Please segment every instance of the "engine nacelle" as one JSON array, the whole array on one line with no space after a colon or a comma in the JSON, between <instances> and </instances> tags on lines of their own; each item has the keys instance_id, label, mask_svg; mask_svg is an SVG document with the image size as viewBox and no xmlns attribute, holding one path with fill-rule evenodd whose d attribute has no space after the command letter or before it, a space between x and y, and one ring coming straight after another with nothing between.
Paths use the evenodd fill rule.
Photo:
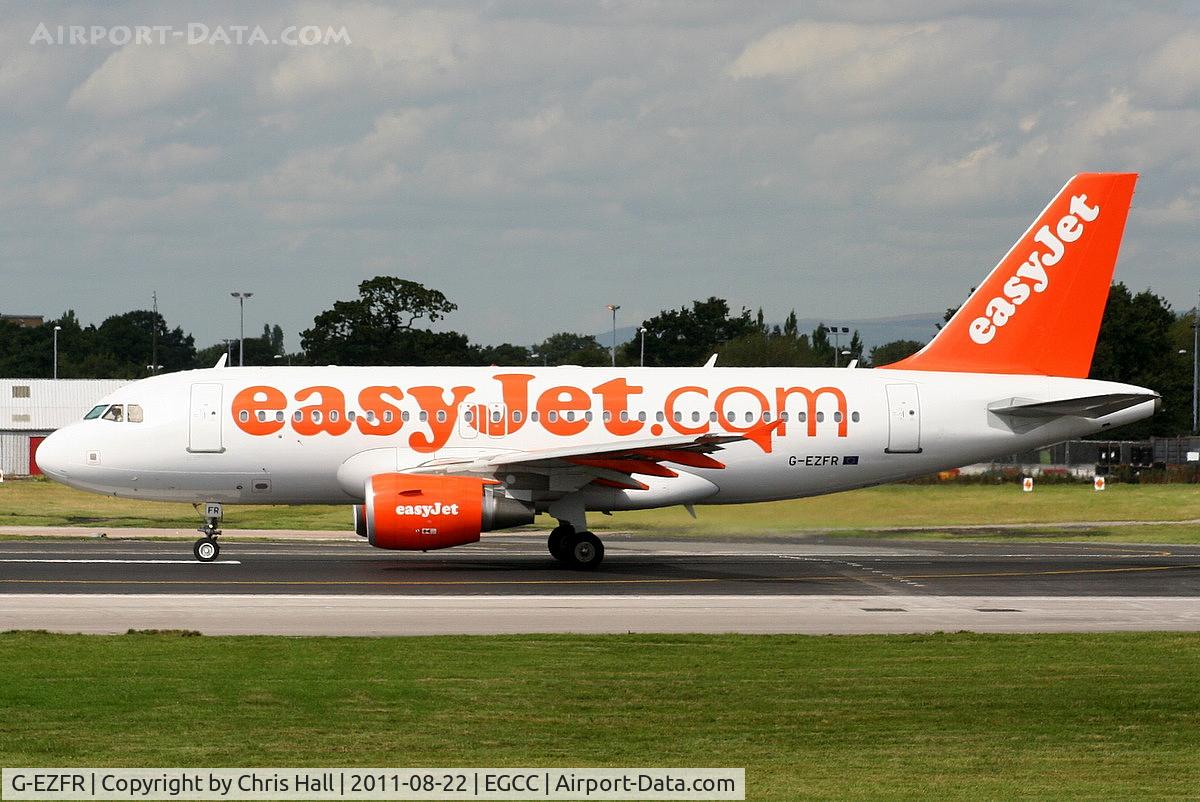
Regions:
<instances>
[{"instance_id":1,"label":"engine nacelle","mask_svg":"<svg viewBox=\"0 0 1200 802\"><path fill-rule=\"evenodd\" d=\"M533 523L534 513L532 506L506 496L491 481L467 477L389 473L372 476L366 483L365 504L355 510L356 531L365 530L365 535L374 547L394 550L436 550L478 541L482 532Z\"/></svg>"}]
</instances>

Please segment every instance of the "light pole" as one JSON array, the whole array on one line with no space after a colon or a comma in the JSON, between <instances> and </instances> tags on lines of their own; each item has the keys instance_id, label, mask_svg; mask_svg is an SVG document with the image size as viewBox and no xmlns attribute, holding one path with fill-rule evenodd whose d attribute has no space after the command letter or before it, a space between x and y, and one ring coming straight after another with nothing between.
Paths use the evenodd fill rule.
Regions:
<instances>
[{"instance_id":1,"label":"light pole","mask_svg":"<svg viewBox=\"0 0 1200 802\"><path fill-rule=\"evenodd\" d=\"M57 342L59 333L63 328L59 325L55 325L53 329L53 377L56 381L58 378L58 346Z\"/></svg>"},{"instance_id":2,"label":"light pole","mask_svg":"<svg viewBox=\"0 0 1200 802\"><path fill-rule=\"evenodd\" d=\"M1200 431L1200 425L1198 425L1198 387L1200 387L1200 304L1193 311L1193 332L1194 336L1193 349L1193 393L1192 406L1193 420L1192 427L1193 435Z\"/></svg>"},{"instance_id":3,"label":"light pole","mask_svg":"<svg viewBox=\"0 0 1200 802\"><path fill-rule=\"evenodd\" d=\"M253 292L231 292L231 296L239 300L240 323L239 338L239 366L244 366L244 301L253 296Z\"/></svg>"},{"instance_id":4,"label":"light pole","mask_svg":"<svg viewBox=\"0 0 1200 802\"><path fill-rule=\"evenodd\" d=\"M621 307L617 305L610 304L605 307L610 310L612 314L612 347L611 351L612 361L612 366L615 367L616 358L615 354L616 346L616 313Z\"/></svg>"},{"instance_id":5,"label":"light pole","mask_svg":"<svg viewBox=\"0 0 1200 802\"><path fill-rule=\"evenodd\" d=\"M643 327L639 327L640 341L640 355L639 366L644 367L645 349L645 339L646 329Z\"/></svg>"},{"instance_id":6,"label":"light pole","mask_svg":"<svg viewBox=\"0 0 1200 802\"><path fill-rule=\"evenodd\" d=\"M223 341L226 345L227 353L226 365L227 367L232 357L232 344L236 341L232 339L224 338L223 337Z\"/></svg>"},{"instance_id":7,"label":"light pole","mask_svg":"<svg viewBox=\"0 0 1200 802\"><path fill-rule=\"evenodd\" d=\"M839 367L840 351L840 336L843 334L849 334L850 328L843 326L826 326L822 323L821 327L834 335L835 342L834 357L834 367Z\"/></svg>"}]
</instances>

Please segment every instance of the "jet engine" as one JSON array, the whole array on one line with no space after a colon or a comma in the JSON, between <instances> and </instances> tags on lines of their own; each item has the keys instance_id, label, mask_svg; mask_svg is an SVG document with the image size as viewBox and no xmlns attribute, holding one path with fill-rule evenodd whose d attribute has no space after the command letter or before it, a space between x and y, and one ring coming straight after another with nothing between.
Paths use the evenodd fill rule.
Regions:
<instances>
[{"instance_id":1,"label":"jet engine","mask_svg":"<svg viewBox=\"0 0 1200 802\"><path fill-rule=\"evenodd\" d=\"M356 531L376 547L395 550L436 550L478 541L480 533L532 523L535 514L532 506L506 496L494 481L468 477L386 473L372 476L366 482L365 503L354 509Z\"/></svg>"}]
</instances>

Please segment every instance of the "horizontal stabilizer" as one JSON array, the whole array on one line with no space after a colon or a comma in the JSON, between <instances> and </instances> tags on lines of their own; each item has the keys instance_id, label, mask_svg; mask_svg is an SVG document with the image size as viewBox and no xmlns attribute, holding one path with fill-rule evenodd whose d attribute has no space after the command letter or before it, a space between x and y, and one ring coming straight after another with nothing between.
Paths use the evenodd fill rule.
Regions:
<instances>
[{"instance_id":1,"label":"horizontal stabilizer","mask_svg":"<svg viewBox=\"0 0 1200 802\"><path fill-rule=\"evenodd\" d=\"M1024 399L1011 399L989 406L989 411L999 415L1024 418L1079 417L1094 419L1106 416L1149 401L1159 401L1161 397L1156 394L1142 393L1117 393L1044 402L1040 402Z\"/></svg>"}]
</instances>

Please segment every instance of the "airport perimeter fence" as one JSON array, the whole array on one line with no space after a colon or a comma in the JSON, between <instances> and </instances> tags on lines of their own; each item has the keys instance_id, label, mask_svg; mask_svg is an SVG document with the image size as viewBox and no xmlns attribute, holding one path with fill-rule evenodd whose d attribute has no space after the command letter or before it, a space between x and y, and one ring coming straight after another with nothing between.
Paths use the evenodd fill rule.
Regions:
<instances>
[{"instance_id":1,"label":"airport perimeter fence","mask_svg":"<svg viewBox=\"0 0 1200 802\"><path fill-rule=\"evenodd\" d=\"M1106 476L1112 481L1127 483L1200 483L1200 437L1176 437L1141 440L1070 440L992 461L941 473L925 481L955 481L967 483L1001 484L1020 481L1024 476L1037 476L1040 482L1091 482L1095 476Z\"/></svg>"}]
</instances>

